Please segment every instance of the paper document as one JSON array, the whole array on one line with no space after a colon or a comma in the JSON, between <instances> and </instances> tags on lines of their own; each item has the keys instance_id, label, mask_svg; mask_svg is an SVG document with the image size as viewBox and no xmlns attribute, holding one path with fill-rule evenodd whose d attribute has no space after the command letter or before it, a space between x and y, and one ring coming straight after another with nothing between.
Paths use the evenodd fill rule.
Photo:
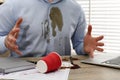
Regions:
<instances>
[{"instance_id":1,"label":"paper document","mask_svg":"<svg viewBox=\"0 0 120 80\"><path fill-rule=\"evenodd\" d=\"M11 79L16 80L68 80L68 76L69 76L70 69L66 68L68 69L60 69L56 71L44 74L37 71L39 70L36 69L32 69L18 72L11 73L3 75L0 75L0 79L9 79L13 80ZM69 63L64 63L65 65Z\"/></svg>"}]
</instances>

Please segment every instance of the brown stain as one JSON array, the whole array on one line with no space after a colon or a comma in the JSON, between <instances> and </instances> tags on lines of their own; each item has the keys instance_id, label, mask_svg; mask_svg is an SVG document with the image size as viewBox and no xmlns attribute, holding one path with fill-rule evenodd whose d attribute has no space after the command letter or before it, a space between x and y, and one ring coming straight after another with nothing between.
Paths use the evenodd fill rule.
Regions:
<instances>
[{"instance_id":1,"label":"brown stain","mask_svg":"<svg viewBox=\"0 0 120 80\"><path fill-rule=\"evenodd\" d=\"M56 36L56 33L55 28L58 27L58 30L61 31L62 31L63 23L62 13L61 12L59 8L57 7L52 7L50 11L50 15L49 15L52 22L51 24L52 28L52 35L55 36Z\"/></svg>"}]
</instances>

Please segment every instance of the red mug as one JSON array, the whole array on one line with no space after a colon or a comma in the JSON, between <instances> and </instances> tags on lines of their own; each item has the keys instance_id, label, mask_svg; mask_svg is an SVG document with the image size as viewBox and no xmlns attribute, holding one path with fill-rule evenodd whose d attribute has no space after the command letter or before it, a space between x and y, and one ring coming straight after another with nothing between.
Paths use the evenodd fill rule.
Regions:
<instances>
[{"instance_id":1,"label":"red mug","mask_svg":"<svg viewBox=\"0 0 120 80\"><path fill-rule=\"evenodd\" d=\"M57 70L61 67L62 61L61 57L60 56L57 52L52 52L50 53L46 56L42 58L42 59L37 62L36 67L36 68L39 72L44 73L51 72Z\"/></svg>"}]
</instances>

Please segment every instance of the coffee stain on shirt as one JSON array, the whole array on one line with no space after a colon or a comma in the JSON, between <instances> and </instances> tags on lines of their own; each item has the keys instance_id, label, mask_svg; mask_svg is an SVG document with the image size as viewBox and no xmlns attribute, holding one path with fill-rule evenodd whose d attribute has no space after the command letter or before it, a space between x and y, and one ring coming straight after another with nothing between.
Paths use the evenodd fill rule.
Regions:
<instances>
[{"instance_id":1,"label":"coffee stain on shirt","mask_svg":"<svg viewBox=\"0 0 120 80\"><path fill-rule=\"evenodd\" d=\"M52 7L50 11L50 15L49 15L51 20L52 34L55 38L56 34L56 30L55 32L56 27L58 27L58 30L61 31L62 31L63 23L62 13L61 12L59 8L57 7Z\"/></svg>"},{"instance_id":2,"label":"coffee stain on shirt","mask_svg":"<svg viewBox=\"0 0 120 80\"><path fill-rule=\"evenodd\" d=\"M49 44L50 40L50 35L49 37L50 30L49 25L49 21L46 19L44 22L43 20L42 27L43 25L42 30L42 35L44 38L45 39L46 39Z\"/></svg>"},{"instance_id":3,"label":"coffee stain on shirt","mask_svg":"<svg viewBox=\"0 0 120 80\"><path fill-rule=\"evenodd\" d=\"M21 36L22 37L20 41L21 44L19 44L19 50L25 50L27 46L31 44L33 42L27 41L25 41L27 37L27 32L30 27L28 24L27 26L23 28L23 32Z\"/></svg>"}]
</instances>

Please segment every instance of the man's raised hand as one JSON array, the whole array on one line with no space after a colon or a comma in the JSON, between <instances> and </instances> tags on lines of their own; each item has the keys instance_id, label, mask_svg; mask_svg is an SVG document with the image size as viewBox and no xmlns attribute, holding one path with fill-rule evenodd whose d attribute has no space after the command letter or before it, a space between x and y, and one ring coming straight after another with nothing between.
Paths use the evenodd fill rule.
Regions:
<instances>
[{"instance_id":1,"label":"man's raised hand","mask_svg":"<svg viewBox=\"0 0 120 80\"><path fill-rule=\"evenodd\" d=\"M23 19L21 18L19 18L16 23L12 30L11 30L5 39L5 46L9 49L15 52L20 55L22 55L22 52L18 49L18 45L16 43L20 30L20 24L22 23Z\"/></svg>"}]
</instances>

